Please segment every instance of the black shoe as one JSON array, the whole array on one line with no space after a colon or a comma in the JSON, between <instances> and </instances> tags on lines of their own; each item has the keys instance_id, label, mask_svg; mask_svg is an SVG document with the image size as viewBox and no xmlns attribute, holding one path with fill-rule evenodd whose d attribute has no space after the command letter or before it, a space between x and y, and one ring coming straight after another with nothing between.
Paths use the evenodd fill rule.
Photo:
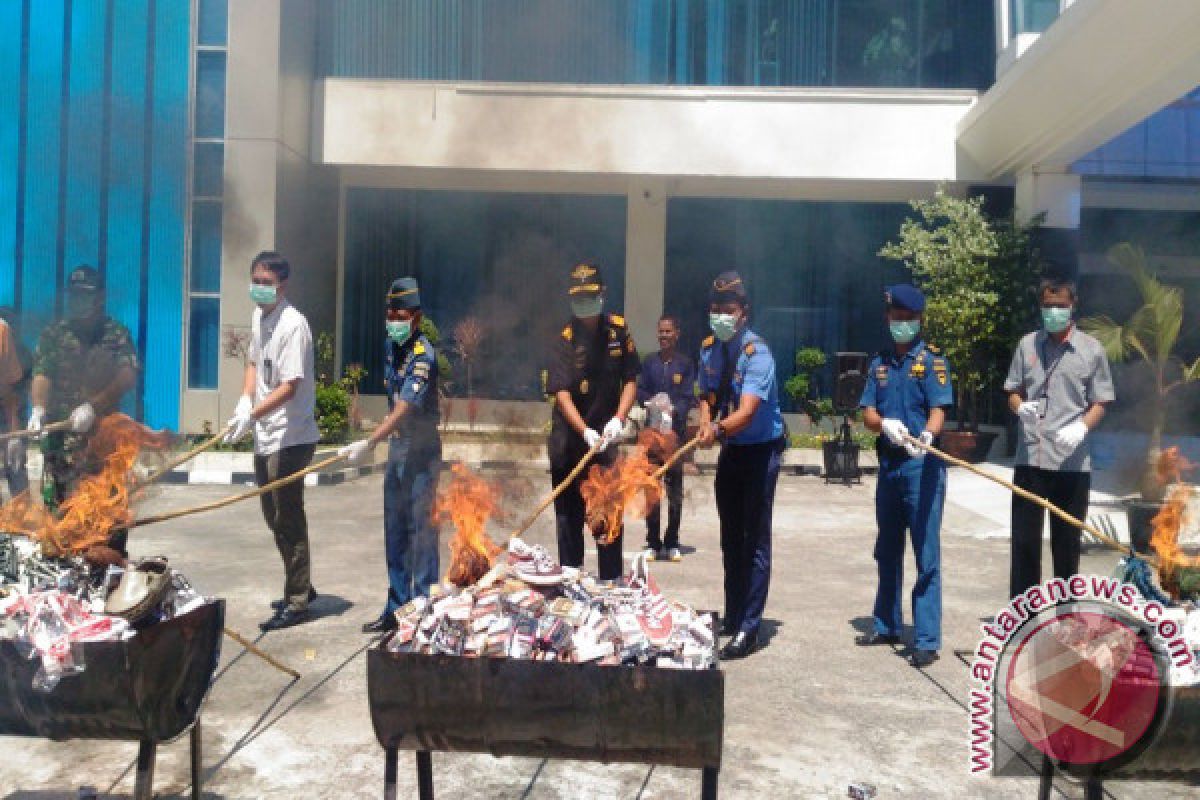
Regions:
<instances>
[{"instance_id":1,"label":"black shoe","mask_svg":"<svg viewBox=\"0 0 1200 800\"><path fill-rule=\"evenodd\" d=\"M393 630L398 626L394 614L384 613L374 620L363 625L361 629L363 633L384 633Z\"/></svg>"},{"instance_id":2,"label":"black shoe","mask_svg":"<svg viewBox=\"0 0 1200 800\"><path fill-rule=\"evenodd\" d=\"M938 660L939 656L937 651L933 650L919 649L915 649L910 657L910 662L913 667L920 669L928 666Z\"/></svg>"},{"instance_id":3,"label":"black shoe","mask_svg":"<svg viewBox=\"0 0 1200 800\"><path fill-rule=\"evenodd\" d=\"M288 603L287 599L281 598L270 603L271 608L278 612L287 607ZM318 595L314 588L310 587L307 600L311 604L318 596Z\"/></svg>"},{"instance_id":4,"label":"black shoe","mask_svg":"<svg viewBox=\"0 0 1200 800\"><path fill-rule=\"evenodd\" d=\"M738 631L738 625L730 618L726 617L722 619L719 635L724 636L734 636Z\"/></svg>"},{"instance_id":5,"label":"black shoe","mask_svg":"<svg viewBox=\"0 0 1200 800\"><path fill-rule=\"evenodd\" d=\"M278 612L271 618L259 624L260 629L264 631L268 631L281 629L293 626L307 621L310 617L310 613L307 609L301 610L296 610L285 608Z\"/></svg>"},{"instance_id":6,"label":"black shoe","mask_svg":"<svg viewBox=\"0 0 1200 800\"><path fill-rule=\"evenodd\" d=\"M899 644L901 640L898 635L886 634L876 631L872 631L868 633L859 635L854 641L857 646L865 647L887 645L895 645Z\"/></svg>"},{"instance_id":7,"label":"black shoe","mask_svg":"<svg viewBox=\"0 0 1200 800\"><path fill-rule=\"evenodd\" d=\"M743 658L749 655L756 649L758 642L757 632L750 634L739 630L734 636L721 650L719 655L722 660L730 660Z\"/></svg>"}]
</instances>

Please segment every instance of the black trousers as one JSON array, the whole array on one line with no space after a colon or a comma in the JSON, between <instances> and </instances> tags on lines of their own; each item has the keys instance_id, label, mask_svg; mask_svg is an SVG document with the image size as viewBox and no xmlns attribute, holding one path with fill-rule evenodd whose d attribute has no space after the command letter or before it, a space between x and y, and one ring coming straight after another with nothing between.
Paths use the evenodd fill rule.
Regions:
<instances>
[{"instance_id":1,"label":"black trousers","mask_svg":"<svg viewBox=\"0 0 1200 800\"><path fill-rule=\"evenodd\" d=\"M681 460L665 473L663 480L666 492L665 501L668 508L665 538L660 538L661 522L661 510L664 500L655 504L646 517L647 532L646 547L653 550L678 548L679 542L679 530L681 521L683 498L683 465Z\"/></svg>"},{"instance_id":2,"label":"black trousers","mask_svg":"<svg viewBox=\"0 0 1200 800\"><path fill-rule=\"evenodd\" d=\"M1010 595L1014 597L1041 582L1041 563L1044 522L1047 512L1040 506L1013 494L1011 510L1012 543L1011 548ZM1014 473L1015 485L1044 498L1078 519L1086 520L1091 480L1091 472L1055 471L1025 465L1016 467ZM1078 572L1080 556L1080 530L1054 515L1050 519L1052 556L1055 577L1066 579Z\"/></svg>"},{"instance_id":3,"label":"black trousers","mask_svg":"<svg viewBox=\"0 0 1200 800\"><path fill-rule=\"evenodd\" d=\"M304 505L304 481L299 480L259 497L264 520L273 534L283 562L285 577L283 597L291 610L301 611L307 608L311 582L311 564L307 520ZM308 466L315 452L315 443L284 447L269 456L254 455L254 466L256 482L259 487L300 471Z\"/></svg>"},{"instance_id":4,"label":"black trousers","mask_svg":"<svg viewBox=\"0 0 1200 800\"><path fill-rule=\"evenodd\" d=\"M583 531L586 511L580 487L593 465L610 466L618 456L615 446L596 456L589 465L554 502L559 561L564 566L579 568L583 566L585 551ZM578 435L552 435L550 449L552 485L558 487L586 453L587 447ZM600 580L615 580L621 576L623 569L623 527L613 543L605 545L597 542L598 576Z\"/></svg>"}]
</instances>

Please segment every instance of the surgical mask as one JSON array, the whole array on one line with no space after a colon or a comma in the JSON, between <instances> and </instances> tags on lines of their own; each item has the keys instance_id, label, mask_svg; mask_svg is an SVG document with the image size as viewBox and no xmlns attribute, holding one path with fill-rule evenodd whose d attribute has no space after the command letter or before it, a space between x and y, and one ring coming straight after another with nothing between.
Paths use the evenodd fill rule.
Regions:
<instances>
[{"instance_id":1,"label":"surgical mask","mask_svg":"<svg viewBox=\"0 0 1200 800\"><path fill-rule=\"evenodd\" d=\"M914 340L920 331L920 320L890 320L888 324L890 334L894 341L900 344L907 344Z\"/></svg>"},{"instance_id":2,"label":"surgical mask","mask_svg":"<svg viewBox=\"0 0 1200 800\"><path fill-rule=\"evenodd\" d=\"M589 297L574 298L570 301L572 312L576 318L585 318L598 316L603 309L604 299L602 294Z\"/></svg>"},{"instance_id":3,"label":"surgical mask","mask_svg":"<svg viewBox=\"0 0 1200 800\"><path fill-rule=\"evenodd\" d=\"M403 345L410 338L412 331L412 325L411 320L404 320L396 321L390 320L386 322L386 328L388 336L392 341L398 345Z\"/></svg>"},{"instance_id":4,"label":"surgical mask","mask_svg":"<svg viewBox=\"0 0 1200 800\"><path fill-rule=\"evenodd\" d=\"M1059 333L1066 329L1071 321L1073 308L1041 307L1041 314L1043 325L1046 331L1050 333Z\"/></svg>"},{"instance_id":5,"label":"surgical mask","mask_svg":"<svg viewBox=\"0 0 1200 800\"><path fill-rule=\"evenodd\" d=\"M250 299L255 303L261 305L272 305L276 303L277 297L277 291L276 286L256 284L252 283L249 291Z\"/></svg>"},{"instance_id":6,"label":"surgical mask","mask_svg":"<svg viewBox=\"0 0 1200 800\"><path fill-rule=\"evenodd\" d=\"M733 338L737 330L737 316L733 314L709 313L709 325L715 336L722 342L726 342Z\"/></svg>"},{"instance_id":7,"label":"surgical mask","mask_svg":"<svg viewBox=\"0 0 1200 800\"><path fill-rule=\"evenodd\" d=\"M97 313L95 298L90 295L72 293L68 295L67 304L67 314L70 319L78 321L84 321L92 319Z\"/></svg>"}]
</instances>

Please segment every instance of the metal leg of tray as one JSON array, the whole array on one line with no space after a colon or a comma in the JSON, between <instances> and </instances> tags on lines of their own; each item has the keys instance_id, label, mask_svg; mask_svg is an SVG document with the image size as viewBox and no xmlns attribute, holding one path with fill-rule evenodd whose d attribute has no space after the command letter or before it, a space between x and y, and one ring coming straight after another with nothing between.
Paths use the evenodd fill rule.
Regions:
<instances>
[{"instance_id":1,"label":"metal leg of tray","mask_svg":"<svg viewBox=\"0 0 1200 800\"><path fill-rule=\"evenodd\" d=\"M385 750L385 775L384 800L396 800L397 796L398 763L398 755L397 748L388 746Z\"/></svg>"},{"instance_id":2,"label":"metal leg of tray","mask_svg":"<svg viewBox=\"0 0 1200 800\"><path fill-rule=\"evenodd\" d=\"M198 715L190 733L190 746L191 794L192 800L201 800L202 790L202 732L200 719Z\"/></svg>"},{"instance_id":3,"label":"metal leg of tray","mask_svg":"<svg viewBox=\"0 0 1200 800\"><path fill-rule=\"evenodd\" d=\"M134 800L153 800L153 780L156 752L156 746L154 742L144 740L139 743L137 760L134 791L133 796Z\"/></svg>"},{"instance_id":4,"label":"metal leg of tray","mask_svg":"<svg viewBox=\"0 0 1200 800\"><path fill-rule=\"evenodd\" d=\"M434 800L434 791L431 752L419 749L416 754L416 759L418 783L418 797L422 800Z\"/></svg>"},{"instance_id":5,"label":"metal leg of tray","mask_svg":"<svg viewBox=\"0 0 1200 800\"><path fill-rule=\"evenodd\" d=\"M1103 779L1097 776L1090 776L1087 780L1085 787L1085 800L1103 800L1104 794Z\"/></svg>"},{"instance_id":6,"label":"metal leg of tray","mask_svg":"<svg viewBox=\"0 0 1200 800\"><path fill-rule=\"evenodd\" d=\"M1038 800L1049 800L1053 787L1054 767L1053 763L1049 757L1043 755L1040 777Z\"/></svg>"},{"instance_id":7,"label":"metal leg of tray","mask_svg":"<svg viewBox=\"0 0 1200 800\"><path fill-rule=\"evenodd\" d=\"M702 790L701 794L702 800L717 800L718 794L718 788L719 768L715 767L704 767L702 771Z\"/></svg>"}]
</instances>

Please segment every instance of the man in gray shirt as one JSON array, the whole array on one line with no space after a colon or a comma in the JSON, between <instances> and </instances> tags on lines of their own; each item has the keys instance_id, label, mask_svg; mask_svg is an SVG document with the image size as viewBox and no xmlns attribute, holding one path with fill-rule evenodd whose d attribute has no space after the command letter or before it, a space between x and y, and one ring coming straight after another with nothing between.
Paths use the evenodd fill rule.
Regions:
<instances>
[{"instance_id":1,"label":"man in gray shirt","mask_svg":"<svg viewBox=\"0 0 1200 800\"><path fill-rule=\"evenodd\" d=\"M1076 328L1072 320L1077 298L1074 283L1049 278L1041 283L1039 294L1043 329L1023 336L1016 349L1005 384L1009 407L1019 418L1020 435L1013 483L1046 499L1078 518L1086 519L1090 487L1090 451L1085 439L1105 415L1105 405L1115 400L1110 369L1101 343ZM1012 534L1010 592L1014 597L1041 582L1041 558L1045 511L1038 505L1014 495L1012 499ZM1051 547L1056 577L1067 578L1078 572L1080 552L1080 530L1056 517L1051 517Z\"/></svg>"}]
</instances>

